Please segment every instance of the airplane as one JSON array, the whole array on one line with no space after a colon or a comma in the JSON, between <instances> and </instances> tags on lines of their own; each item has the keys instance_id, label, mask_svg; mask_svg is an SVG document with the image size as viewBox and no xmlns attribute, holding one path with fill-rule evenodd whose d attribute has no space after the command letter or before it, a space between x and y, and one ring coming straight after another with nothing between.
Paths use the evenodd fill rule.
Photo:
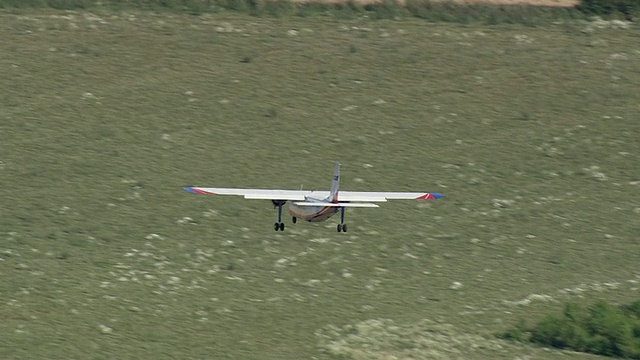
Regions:
<instances>
[{"instance_id":1,"label":"airplane","mask_svg":"<svg viewBox=\"0 0 640 360\"><path fill-rule=\"evenodd\" d=\"M337 232L347 232L348 228L344 221L346 208L369 208L380 207L374 202L385 202L389 200L405 200L409 199L422 200L433 200L443 198L444 194L424 192L367 192L339 191L340 175L340 163L336 161L330 191L321 191L262 189L225 188L187 187L182 188L187 191L196 194L219 195L233 195L242 196L246 199L256 199L271 200L274 206L278 211L278 219L274 226L274 231L284 231L285 225L282 221L282 208L289 201L289 213L294 224L300 219L309 222L320 222L325 221L339 212L341 213L340 224L337 225Z\"/></svg>"}]
</instances>

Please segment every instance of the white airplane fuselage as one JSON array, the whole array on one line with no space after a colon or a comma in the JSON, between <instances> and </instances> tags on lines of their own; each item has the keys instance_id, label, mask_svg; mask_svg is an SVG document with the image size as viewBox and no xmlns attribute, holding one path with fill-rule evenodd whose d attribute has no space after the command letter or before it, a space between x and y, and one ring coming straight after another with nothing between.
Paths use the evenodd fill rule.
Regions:
<instances>
[{"instance_id":1,"label":"white airplane fuselage","mask_svg":"<svg viewBox=\"0 0 640 360\"><path fill-rule=\"evenodd\" d=\"M312 222L320 222L325 221L340 211L340 207L332 207L324 206L322 202L327 202L324 200L316 199L307 197L305 200L307 202L318 202L318 206L298 206L291 202L290 201L288 209L290 215L301 220Z\"/></svg>"}]
</instances>

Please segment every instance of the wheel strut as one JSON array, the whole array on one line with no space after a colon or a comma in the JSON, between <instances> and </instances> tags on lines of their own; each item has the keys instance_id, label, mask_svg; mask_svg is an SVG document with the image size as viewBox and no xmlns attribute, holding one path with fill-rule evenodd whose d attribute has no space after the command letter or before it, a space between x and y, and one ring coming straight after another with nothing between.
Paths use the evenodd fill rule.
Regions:
<instances>
[{"instance_id":1,"label":"wheel strut","mask_svg":"<svg viewBox=\"0 0 640 360\"><path fill-rule=\"evenodd\" d=\"M276 223L274 225L274 230L277 231L284 231L285 225L282 221L282 206L286 204L286 200L272 200L274 207L277 207L278 211L278 219Z\"/></svg>"},{"instance_id":2,"label":"wheel strut","mask_svg":"<svg viewBox=\"0 0 640 360\"><path fill-rule=\"evenodd\" d=\"M337 230L339 232L347 232L347 224L344 223L345 213L345 207L342 207L340 208L341 212L341 221L339 225L338 223Z\"/></svg>"}]
</instances>

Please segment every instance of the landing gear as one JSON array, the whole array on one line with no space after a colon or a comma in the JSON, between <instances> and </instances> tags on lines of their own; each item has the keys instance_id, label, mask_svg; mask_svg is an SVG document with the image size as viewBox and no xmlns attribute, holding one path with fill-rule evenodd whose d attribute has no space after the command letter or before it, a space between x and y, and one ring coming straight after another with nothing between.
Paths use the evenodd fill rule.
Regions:
<instances>
[{"instance_id":1,"label":"landing gear","mask_svg":"<svg viewBox=\"0 0 640 360\"><path fill-rule=\"evenodd\" d=\"M337 225L337 231L340 232L347 232L347 224L344 223L345 212L345 208L343 207L340 208L341 212L341 223Z\"/></svg>"},{"instance_id":2,"label":"landing gear","mask_svg":"<svg viewBox=\"0 0 640 360\"><path fill-rule=\"evenodd\" d=\"M277 231L284 231L285 225L282 221L282 208L285 203L286 205L286 200L272 200L273 205L278 208L278 220L274 225L274 230Z\"/></svg>"},{"instance_id":3,"label":"landing gear","mask_svg":"<svg viewBox=\"0 0 640 360\"><path fill-rule=\"evenodd\" d=\"M292 217L292 222L293 224L297 223L297 217L293 216L295 217Z\"/></svg>"}]
</instances>

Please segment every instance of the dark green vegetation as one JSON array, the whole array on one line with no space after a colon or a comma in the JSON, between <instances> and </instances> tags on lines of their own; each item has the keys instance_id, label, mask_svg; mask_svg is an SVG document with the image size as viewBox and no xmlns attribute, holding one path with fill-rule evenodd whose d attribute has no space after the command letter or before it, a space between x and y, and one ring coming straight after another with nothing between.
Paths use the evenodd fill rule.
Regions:
<instances>
[{"instance_id":1,"label":"dark green vegetation","mask_svg":"<svg viewBox=\"0 0 640 360\"><path fill-rule=\"evenodd\" d=\"M529 341L543 345L608 356L640 359L640 301L636 301L629 305L619 306L610 305L602 300L586 308L576 303L571 302L566 305L562 314L558 315L548 315L531 329L522 323L503 334L505 338L522 341Z\"/></svg>"},{"instance_id":2,"label":"dark green vegetation","mask_svg":"<svg viewBox=\"0 0 640 360\"><path fill-rule=\"evenodd\" d=\"M632 20L640 14L640 3L636 0L582 0L576 8L544 7L525 5L513 5L509 6L478 3L464 4L446 1L418 0L407 0L404 6L393 0L384 0L379 3L369 4L362 4L358 1L340 2L332 4L324 3L298 3L280 0L0 0L0 8L42 8L46 7L62 10L94 10L98 9L127 10L136 9L140 10L179 11L193 14L216 13L231 11L258 16L297 16L304 17L324 15L341 18L354 18L364 16L376 19L394 19L412 17L441 22L468 23L483 23L492 25L509 23L529 25L541 25L554 21L573 19L584 19L593 15L628 20Z\"/></svg>"},{"instance_id":3,"label":"dark green vegetation","mask_svg":"<svg viewBox=\"0 0 640 360\"><path fill-rule=\"evenodd\" d=\"M521 319L529 323L577 296L626 303L638 298L640 152L639 31L634 24L567 22L545 27L432 24L419 20L393 21L259 18L233 13L192 15L144 12L64 12L41 10L0 15L0 276L0 359L50 358L223 359L441 358L512 359L518 356L551 359L588 359L591 355L556 352L504 341L494 337ZM433 190L448 195L441 202L390 202L379 208L348 211L349 234L337 234L334 223L289 225L283 234L272 231L276 213L268 202L192 195L181 190L184 185L292 188L327 188L334 159L342 160L344 188L354 190Z\"/></svg>"},{"instance_id":4,"label":"dark green vegetation","mask_svg":"<svg viewBox=\"0 0 640 360\"><path fill-rule=\"evenodd\" d=\"M632 20L634 16L638 16L640 13L640 1L634 0L581 0L577 10L587 14L601 15L608 16L613 15L622 16L628 20Z\"/></svg>"}]
</instances>

